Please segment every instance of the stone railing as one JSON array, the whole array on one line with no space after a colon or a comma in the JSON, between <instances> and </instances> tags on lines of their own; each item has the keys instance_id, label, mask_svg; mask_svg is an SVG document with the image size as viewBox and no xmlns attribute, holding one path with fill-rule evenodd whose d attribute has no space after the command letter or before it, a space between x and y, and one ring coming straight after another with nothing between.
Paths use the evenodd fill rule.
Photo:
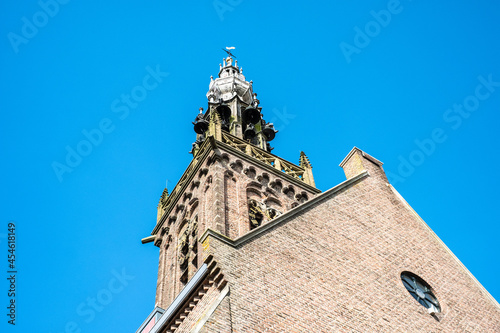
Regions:
<instances>
[{"instance_id":1,"label":"stone railing","mask_svg":"<svg viewBox=\"0 0 500 333\"><path fill-rule=\"evenodd\" d=\"M222 134L222 142L223 142L245 153L246 154L255 158L295 178L307 182L304 176L305 172L305 168L296 165L270 153L255 146L246 141L232 135L223 131Z\"/></svg>"}]
</instances>

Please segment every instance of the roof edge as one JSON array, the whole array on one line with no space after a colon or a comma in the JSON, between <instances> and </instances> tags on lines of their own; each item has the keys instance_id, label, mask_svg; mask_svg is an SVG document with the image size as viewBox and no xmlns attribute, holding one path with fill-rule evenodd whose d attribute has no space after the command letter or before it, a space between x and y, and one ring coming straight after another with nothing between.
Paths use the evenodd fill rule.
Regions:
<instances>
[{"instance_id":1,"label":"roof edge","mask_svg":"<svg viewBox=\"0 0 500 333\"><path fill-rule=\"evenodd\" d=\"M342 161L339 165L339 166L343 168L345 164L354 153L358 151L359 152L363 155L362 156L366 158L372 162L378 165L378 166L382 166L384 164L381 161L368 154L355 146L351 150L348 154Z\"/></svg>"},{"instance_id":2,"label":"roof edge","mask_svg":"<svg viewBox=\"0 0 500 333\"><path fill-rule=\"evenodd\" d=\"M149 333L157 333L161 331L164 327L163 326L168 322L181 306L184 302L209 273L208 268L208 264L204 263L187 284L171 304L165 311L158 321L155 324Z\"/></svg>"},{"instance_id":3,"label":"roof edge","mask_svg":"<svg viewBox=\"0 0 500 333\"><path fill-rule=\"evenodd\" d=\"M168 205L166 210L161 217L157 222L151 233L151 236L155 236L163 225L166 219L169 215L172 210L175 206L182 194L189 185L194 176L198 171L203 163L209 155L215 145L215 139L212 137L208 137L202 145L197 155L199 155L199 159L193 158L184 172L172 190L170 195L172 202ZM179 189L176 188L184 177L185 181ZM189 169L192 167L191 171Z\"/></svg>"},{"instance_id":4,"label":"roof edge","mask_svg":"<svg viewBox=\"0 0 500 333\"><path fill-rule=\"evenodd\" d=\"M156 306L144 321L136 332L137 333L143 332L142 331L147 325L154 316L159 313L162 316L165 311L165 310L157 306Z\"/></svg>"},{"instance_id":5,"label":"roof edge","mask_svg":"<svg viewBox=\"0 0 500 333\"><path fill-rule=\"evenodd\" d=\"M439 237L428 225L418 214L402 196L391 184L386 184L392 191L396 196L403 204L417 219L430 233L438 242L452 257L465 272L477 285L482 292L491 300L492 300L493 304L500 308L500 304L498 302L487 290L475 277L467 268L458 258Z\"/></svg>"}]
</instances>

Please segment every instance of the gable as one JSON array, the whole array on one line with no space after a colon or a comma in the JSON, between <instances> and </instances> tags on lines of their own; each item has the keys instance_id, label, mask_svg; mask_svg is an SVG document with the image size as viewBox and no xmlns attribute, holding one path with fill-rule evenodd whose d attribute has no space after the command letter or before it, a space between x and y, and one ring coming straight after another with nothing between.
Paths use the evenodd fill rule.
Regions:
<instances>
[{"instance_id":1,"label":"gable","mask_svg":"<svg viewBox=\"0 0 500 333\"><path fill-rule=\"evenodd\" d=\"M494 331L500 327L500 311L498 305L429 229L386 184L364 172L301 205L270 222L233 241L208 230L201 238L204 248L219 261L231 288L231 301L234 306L233 321L237 323L243 321L244 309L252 313L245 316L246 323L256 331L263 330L268 322L279 322L282 327L294 326L314 332L348 330L375 331L418 331L425 327L425 331L464 331L473 327L481 327L482 331ZM409 294L401 279L401 272L410 272L420 277L431 286L440 304L441 312L432 315ZM236 331L245 329L236 325Z\"/></svg>"}]
</instances>

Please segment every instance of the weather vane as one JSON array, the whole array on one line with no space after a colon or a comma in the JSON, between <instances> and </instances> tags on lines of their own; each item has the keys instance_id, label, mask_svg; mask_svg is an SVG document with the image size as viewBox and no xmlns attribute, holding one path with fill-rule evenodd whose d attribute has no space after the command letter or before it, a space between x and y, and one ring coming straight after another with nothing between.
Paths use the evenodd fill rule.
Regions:
<instances>
[{"instance_id":1,"label":"weather vane","mask_svg":"<svg viewBox=\"0 0 500 333\"><path fill-rule=\"evenodd\" d=\"M221 49L225 52L230 56L236 58L236 56L234 56L231 52L231 50L235 49L235 47L226 47L226 49Z\"/></svg>"}]
</instances>

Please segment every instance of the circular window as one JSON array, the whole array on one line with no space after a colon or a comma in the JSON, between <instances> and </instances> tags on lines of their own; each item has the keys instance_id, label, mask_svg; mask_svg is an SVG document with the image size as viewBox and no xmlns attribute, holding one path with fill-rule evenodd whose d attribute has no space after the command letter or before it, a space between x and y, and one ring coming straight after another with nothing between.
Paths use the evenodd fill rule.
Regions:
<instances>
[{"instance_id":1,"label":"circular window","mask_svg":"<svg viewBox=\"0 0 500 333\"><path fill-rule=\"evenodd\" d=\"M412 273L408 272L402 272L401 275L402 282L405 287L414 298L430 312L440 312L440 307L439 303L437 299L432 292L432 288L422 279L416 275Z\"/></svg>"}]
</instances>

